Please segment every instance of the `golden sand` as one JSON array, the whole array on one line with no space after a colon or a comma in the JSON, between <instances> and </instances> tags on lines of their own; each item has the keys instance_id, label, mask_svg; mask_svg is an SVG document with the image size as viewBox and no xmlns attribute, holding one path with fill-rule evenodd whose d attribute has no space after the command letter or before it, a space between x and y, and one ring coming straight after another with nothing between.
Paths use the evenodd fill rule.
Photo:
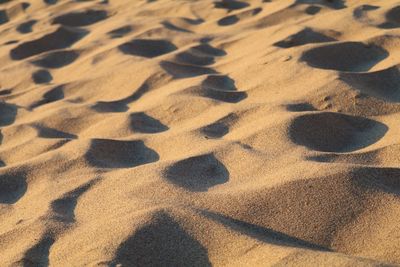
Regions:
<instances>
[{"instance_id":1,"label":"golden sand","mask_svg":"<svg viewBox=\"0 0 400 267\"><path fill-rule=\"evenodd\" d=\"M0 266L388 266L400 264L400 123L400 1L389 0L125 0L0 0L0 164Z\"/></svg>"}]
</instances>

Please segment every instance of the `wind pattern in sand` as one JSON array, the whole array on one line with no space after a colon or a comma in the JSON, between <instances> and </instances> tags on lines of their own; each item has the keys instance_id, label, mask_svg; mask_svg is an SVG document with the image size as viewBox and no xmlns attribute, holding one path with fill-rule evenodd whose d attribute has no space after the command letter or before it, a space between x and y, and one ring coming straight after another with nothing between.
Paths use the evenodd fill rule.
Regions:
<instances>
[{"instance_id":1,"label":"wind pattern in sand","mask_svg":"<svg viewBox=\"0 0 400 267\"><path fill-rule=\"evenodd\" d=\"M386 0L146 0L0 0L0 261L2 266L383 266L400 264L400 143L399 139L400 89L400 1Z\"/></svg>"}]
</instances>

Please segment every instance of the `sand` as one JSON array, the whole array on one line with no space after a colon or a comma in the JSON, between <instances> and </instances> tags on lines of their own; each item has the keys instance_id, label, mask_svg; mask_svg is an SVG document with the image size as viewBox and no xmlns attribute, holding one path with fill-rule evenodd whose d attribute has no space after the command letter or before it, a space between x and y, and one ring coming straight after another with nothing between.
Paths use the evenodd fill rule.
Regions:
<instances>
[{"instance_id":1,"label":"sand","mask_svg":"<svg viewBox=\"0 0 400 267\"><path fill-rule=\"evenodd\" d=\"M400 2L391 0L93 0L0 0L0 266L394 266L400 263L400 144L399 140L400 88Z\"/></svg>"}]
</instances>

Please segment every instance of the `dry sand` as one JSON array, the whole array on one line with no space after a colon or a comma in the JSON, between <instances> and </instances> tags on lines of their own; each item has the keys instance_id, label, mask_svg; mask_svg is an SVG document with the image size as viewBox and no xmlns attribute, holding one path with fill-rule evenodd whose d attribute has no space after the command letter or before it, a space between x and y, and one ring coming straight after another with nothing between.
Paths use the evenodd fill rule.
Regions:
<instances>
[{"instance_id":1,"label":"dry sand","mask_svg":"<svg viewBox=\"0 0 400 267\"><path fill-rule=\"evenodd\" d=\"M0 0L0 131L0 258L1 266L364 266L389 266L400 264L400 123L400 1L386 0L146 0Z\"/></svg>"}]
</instances>

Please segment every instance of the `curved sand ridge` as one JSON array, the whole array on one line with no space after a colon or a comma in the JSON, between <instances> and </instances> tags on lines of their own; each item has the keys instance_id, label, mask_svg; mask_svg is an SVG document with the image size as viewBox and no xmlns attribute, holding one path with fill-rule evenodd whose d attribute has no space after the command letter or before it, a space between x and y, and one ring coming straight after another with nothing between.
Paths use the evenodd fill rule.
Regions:
<instances>
[{"instance_id":1,"label":"curved sand ridge","mask_svg":"<svg viewBox=\"0 0 400 267\"><path fill-rule=\"evenodd\" d=\"M398 118L400 113L400 55L399 51L400 5L398 1L290 0L23 0L2 0L0 4L0 236L0 262L5 266L387 266L400 264L399 216L400 212L400 151Z\"/></svg>"}]
</instances>

